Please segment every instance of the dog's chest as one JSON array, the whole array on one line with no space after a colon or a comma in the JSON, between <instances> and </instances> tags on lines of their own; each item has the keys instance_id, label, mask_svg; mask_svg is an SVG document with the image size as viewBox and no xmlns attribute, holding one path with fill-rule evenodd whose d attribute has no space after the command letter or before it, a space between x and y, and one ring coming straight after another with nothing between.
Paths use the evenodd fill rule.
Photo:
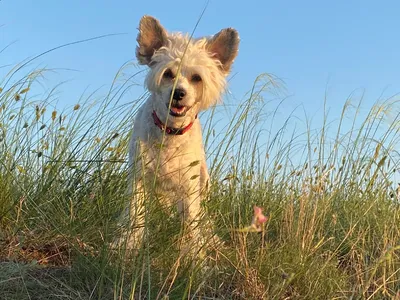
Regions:
<instances>
[{"instance_id":1,"label":"dog's chest","mask_svg":"<svg viewBox=\"0 0 400 300\"><path fill-rule=\"evenodd\" d=\"M144 143L141 148L142 156L145 162L145 171L148 176L155 176L157 183L165 189L188 186L192 180L196 181L200 174L201 145L196 145L189 139L183 143L180 143L178 146L171 141L170 143L166 142L163 146L157 145L149 145L148 143Z\"/></svg>"}]
</instances>

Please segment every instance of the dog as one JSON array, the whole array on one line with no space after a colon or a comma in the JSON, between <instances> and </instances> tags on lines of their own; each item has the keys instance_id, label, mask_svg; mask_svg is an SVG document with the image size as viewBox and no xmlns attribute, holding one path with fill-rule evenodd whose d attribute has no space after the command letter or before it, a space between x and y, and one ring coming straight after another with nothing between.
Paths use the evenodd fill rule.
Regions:
<instances>
[{"instance_id":1,"label":"dog","mask_svg":"<svg viewBox=\"0 0 400 300\"><path fill-rule=\"evenodd\" d=\"M129 209L130 225L132 229L127 242L127 248L139 248L142 240L145 220L146 202L152 199L149 195L152 190L166 207L174 204L184 224L188 226L191 237L198 239L201 234L197 223L202 218L201 201L207 193L209 181L205 152L203 147L201 125L199 119L199 113L218 103L226 87L226 78L238 53L239 39L238 32L232 28L224 29L210 38L191 39L189 35L167 32L156 18L144 15L140 21L137 41L136 56L139 64L148 66L149 70L145 82L150 95L139 109L135 118L129 145L130 184L131 201Z\"/></svg>"}]
</instances>

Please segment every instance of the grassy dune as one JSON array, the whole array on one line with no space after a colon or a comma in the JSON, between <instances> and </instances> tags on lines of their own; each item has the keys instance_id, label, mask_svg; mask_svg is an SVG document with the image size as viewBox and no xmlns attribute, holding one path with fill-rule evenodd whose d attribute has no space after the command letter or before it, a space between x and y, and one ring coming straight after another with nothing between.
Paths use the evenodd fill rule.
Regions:
<instances>
[{"instance_id":1,"label":"grassy dune","mask_svg":"<svg viewBox=\"0 0 400 300\"><path fill-rule=\"evenodd\" d=\"M400 199L396 199L394 177L400 170L399 142L400 136L399 103L392 99L375 104L366 116L360 117L360 102L347 101L341 114L332 123L326 115L320 128L302 133L290 132L287 123L278 131L264 127L264 122L278 117L273 113L263 114L266 97L279 89L274 79L266 75L260 76L233 115L232 121L216 133L214 125L220 123L220 114L213 110L203 122L212 178L211 193L204 206L223 245L204 249L202 258L195 260L179 256L178 246L180 234L178 218L164 212L155 201L149 204L151 214L146 222L148 234L143 246L135 256L124 251L111 249L110 243L120 232L118 217L126 200L127 140L133 116L142 99L127 104L122 99L134 83L132 78L121 78L123 72L117 75L108 93L100 97L96 93L84 96L74 106L61 111L56 104L56 96L62 85L48 91L41 88L46 70L26 71L27 67L15 67L0 83L0 299L330 299L400 299ZM262 206L269 219L260 233L241 230L250 224L254 205Z\"/></svg>"}]
</instances>

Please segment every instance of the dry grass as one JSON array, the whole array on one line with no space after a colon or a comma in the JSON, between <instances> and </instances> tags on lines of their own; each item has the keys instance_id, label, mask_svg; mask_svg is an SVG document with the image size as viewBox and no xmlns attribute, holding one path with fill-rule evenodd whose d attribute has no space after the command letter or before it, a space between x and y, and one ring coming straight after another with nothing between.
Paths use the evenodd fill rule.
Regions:
<instances>
[{"instance_id":1,"label":"dry grass","mask_svg":"<svg viewBox=\"0 0 400 300\"><path fill-rule=\"evenodd\" d=\"M132 117L140 100L129 104L120 104L121 98L134 82L118 75L108 94L97 99L93 93L68 110L60 111L53 104L55 90L49 93L37 93L44 70L21 75L11 72L0 84L0 205L0 299L294 299L392 299L400 296L400 205L394 194L394 176L399 173L399 104L393 99L375 105L365 117L360 117L359 108L346 104L336 127L326 116L320 130L308 130L304 135L289 131L289 119L278 132L265 131L267 121L274 124L277 114L264 115L266 100L278 87L270 76L260 76L227 125L217 134L214 129L220 120L216 111L209 115L205 127L212 178L211 196L204 206L215 225L215 231L224 243L216 249L211 247L205 250L203 259L194 261L178 255L179 221L157 208L157 203L151 204L147 239L137 255L128 259L125 253L109 249L110 242L119 232L117 220L125 201L126 179L126 145ZM251 223L253 205L262 206L270 218L260 233L241 230Z\"/></svg>"}]
</instances>

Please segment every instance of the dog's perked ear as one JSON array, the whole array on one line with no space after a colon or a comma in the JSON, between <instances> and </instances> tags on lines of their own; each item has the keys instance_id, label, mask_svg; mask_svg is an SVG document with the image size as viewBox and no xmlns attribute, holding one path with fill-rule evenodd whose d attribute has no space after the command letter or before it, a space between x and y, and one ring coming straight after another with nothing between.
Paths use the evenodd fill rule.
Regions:
<instances>
[{"instance_id":1,"label":"dog's perked ear","mask_svg":"<svg viewBox=\"0 0 400 300\"><path fill-rule=\"evenodd\" d=\"M139 32L137 38L138 45L136 49L136 56L140 64L149 64L154 53L156 51L167 43L167 32L161 25L158 20L150 16L143 16L140 21L139 28Z\"/></svg>"},{"instance_id":2,"label":"dog's perked ear","mask_svg":"<svg viewBox=\"0 0 400 300\"><path fill-rule=\"evenodd\" d=\"M237 55L238 51L239 41L239 37L238 33L235 29L231 28L227 28L222 30L211 38L207 43L206 47L208 52L215 58L221 62L221 66L223 70L223 72L228 73L230 70L232 64Z\"/></svg>"}]
</instances>

